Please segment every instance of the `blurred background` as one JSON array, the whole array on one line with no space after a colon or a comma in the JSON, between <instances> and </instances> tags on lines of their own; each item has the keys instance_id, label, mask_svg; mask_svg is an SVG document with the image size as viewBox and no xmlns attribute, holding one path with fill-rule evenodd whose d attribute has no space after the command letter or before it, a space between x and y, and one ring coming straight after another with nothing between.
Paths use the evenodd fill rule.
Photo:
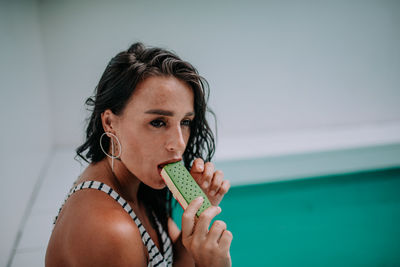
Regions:
<instances>
[{"instance_id":1,"label":"blurred background","mask_svg":"<svg viewBox=\"0 0 400 267\"><path fill-rule=\"evenodd\" d=\"M100 1L0 0L0 109L2 129L0 135L0 215L0 266L43 266L45 251L52 227L52 221L73 182L84 167L74 160L74 149L83 141L86 112L84 102L92 93L109 60L136 40L175 51L180 57L192 63L211 85L210 104L217 116L218 134L215 163L233 185L223 204L221 218L225 220L234 235L231 252L234 266L400 266L400 2L386 0L286 1L177 1Z\"/></svg>"}]
</instances>

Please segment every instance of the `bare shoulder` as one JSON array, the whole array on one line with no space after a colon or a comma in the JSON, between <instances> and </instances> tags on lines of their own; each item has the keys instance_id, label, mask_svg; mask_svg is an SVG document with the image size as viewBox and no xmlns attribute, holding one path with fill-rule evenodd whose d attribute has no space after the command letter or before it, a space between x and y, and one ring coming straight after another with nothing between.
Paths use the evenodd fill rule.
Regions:
<instances>
[{"instance_id":1,"label":"bare shoulder","mask_svg":"<svg viewBox=\"0 0 400 267\"><path fill-rule=\"evenodd\" d=\"M58 220L49 243L47 254L55 253L54 258L58 255L59 259L63 258L71 264L67 265L82 266L147 266L147 256L142 242L140 233L136 225L128 213L114 200L102 192L95 190L82 190L74 193L68 200ZM46 266L52 266L52 264L47 265L47 262L51 262L52 255L46 255Z\"/></svg>"}]
</instances>

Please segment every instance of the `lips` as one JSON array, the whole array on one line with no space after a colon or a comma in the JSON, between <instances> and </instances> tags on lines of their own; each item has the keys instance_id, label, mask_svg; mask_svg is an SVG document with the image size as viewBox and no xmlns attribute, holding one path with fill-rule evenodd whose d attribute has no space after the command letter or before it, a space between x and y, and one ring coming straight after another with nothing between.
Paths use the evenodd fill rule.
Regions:
<instances>
[{"instance_id":1,"label":"lips","mask_svg":"<svg viewBox=\"0 0 400 267\"><path fill-rule=\"evenodd\" d=\"M161 176L161 174L162 168L166 165L172 163L178 162L182 160L181 158L175 158L177 159L172 159L164 162L158 165L157 168L158 166L158 171Z\"/></svg>"}]
</instances>

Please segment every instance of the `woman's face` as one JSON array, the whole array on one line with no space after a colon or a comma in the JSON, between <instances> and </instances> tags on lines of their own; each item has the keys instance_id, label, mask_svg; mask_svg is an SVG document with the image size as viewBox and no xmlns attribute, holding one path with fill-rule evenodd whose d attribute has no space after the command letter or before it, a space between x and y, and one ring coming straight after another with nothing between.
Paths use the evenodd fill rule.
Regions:
<instances>
[{"instance_id":1,"label":"woman's face","mask_svg":"<svg viewBox=\"0 0 400 267\"><path fill-rule=\"evenodd\" d=\"M187 144L190 134L190 127L191 123L194 118L194 97L192 89L184 82L174 77L154 76L146 79L142 82L138 84L133 94L116 123L116 133L121 143L122 150L121 155L121 159L127 169L143 182L152 188L160 189L166 186L160 175L161 167L167 163L174 162L181 160Z\"/></svg>"}]
</instances>

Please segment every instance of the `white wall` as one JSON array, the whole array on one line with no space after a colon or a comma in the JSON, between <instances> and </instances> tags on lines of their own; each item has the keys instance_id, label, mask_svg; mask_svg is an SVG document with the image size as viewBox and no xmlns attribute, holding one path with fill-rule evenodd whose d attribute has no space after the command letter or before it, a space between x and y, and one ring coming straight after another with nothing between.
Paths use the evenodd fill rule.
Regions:
<instances>
[{"instance_id":1,"label":"white wall","mask_svg":"<svg viewBox=\"0 0 400 267\"><path fill-rule=\"evenodd\" d=\"M38 18L37 6L34 1L0 1L0 38L1 42L0 53L0 108L1 120L0 143L0 212L1 216L0 225L0 266L6 266L16 239L18 231L21 227L27 211L35 185L40 178L46 165L45 161L49 156L49 152L53 142L50 125L50 118L48 92L46 84L42 48Z\"/></svg>"},{"instance_id":2,"label":"white wall","mask_svg":"<svg viewBox=\"0 0 400 267\"><path fill-rule=\"evenodd\" d=\"M399 1L204 1L45 1L40 1L41 21L43 29L47 68L50 76L53 123L56 145L77 145L83 136L84 101L92 92L109 59L134 41L139 40L152 45L158 45L175 50L180 56L192 62L209 81L212 89L211 103L218 116L219 139L233 138L238 142L246 142L246 136L271 134L276 135L301 132L333 132L368 126L380 127L386 123L398 125L400 120L400 49L400 36ZM263 142L267 153L268 147L268 135Z\"/></svg>"}]
</instances>

